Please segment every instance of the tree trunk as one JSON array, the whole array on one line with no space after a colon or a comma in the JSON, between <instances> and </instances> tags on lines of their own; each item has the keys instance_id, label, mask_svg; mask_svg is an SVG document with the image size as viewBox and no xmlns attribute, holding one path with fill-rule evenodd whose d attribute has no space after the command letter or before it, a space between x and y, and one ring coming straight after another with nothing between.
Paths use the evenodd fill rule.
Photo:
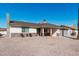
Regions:
<instances>
[{"instance_id":1,"label":"tree trunk","mask_svg":"<svg viewBox=\"0 0 79 59\"><path fill-rule=\"evenodd\" d=\"M78 32L77 39L79 39L79 18L78 21Z\"/></svg>"},{"instance_id":2,"label":"tree trunk","mask_svg":"<svg viewBox=\"0 0 79 59\"><path fill-rule=\"evenodd\" d=\"M77 39L79 39L79 6L78 9L78 23L77 27L78 31Z\"/></svg>"}]
</instances>

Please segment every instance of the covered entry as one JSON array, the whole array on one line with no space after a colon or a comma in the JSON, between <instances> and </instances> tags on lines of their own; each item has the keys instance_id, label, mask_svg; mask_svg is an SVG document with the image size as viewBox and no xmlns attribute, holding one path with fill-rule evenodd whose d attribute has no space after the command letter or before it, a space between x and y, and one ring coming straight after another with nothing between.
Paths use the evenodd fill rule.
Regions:
<instances>
[{"instance_id":1,"label":"covered entry","mask_svg":"<svg viewBox=\"0 0 79 59\"><path fill-rule=\"evenodd\" d=\"M52 34L52 28L38 28L37 30L37 34L39 34L39 36L51 36Z\"/></svg>"}]
</instances>

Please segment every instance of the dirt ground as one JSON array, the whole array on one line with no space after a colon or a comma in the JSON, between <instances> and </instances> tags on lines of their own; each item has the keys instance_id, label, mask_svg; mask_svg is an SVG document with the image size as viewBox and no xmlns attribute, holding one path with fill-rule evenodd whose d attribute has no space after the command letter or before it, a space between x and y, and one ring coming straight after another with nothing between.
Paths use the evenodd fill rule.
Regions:
<instances>
[{"instance_id":1,"label":"dirt ground","mask_svg":"<svg viewBox=\"0 0 79 59\"><path fill-rule=\"evenodd\" d=\"M17 37L19 38L0 38L0 56L79 56L79 40L76 40L64 37L29 37L23 38Z\"/></svg>"}]
</instances>

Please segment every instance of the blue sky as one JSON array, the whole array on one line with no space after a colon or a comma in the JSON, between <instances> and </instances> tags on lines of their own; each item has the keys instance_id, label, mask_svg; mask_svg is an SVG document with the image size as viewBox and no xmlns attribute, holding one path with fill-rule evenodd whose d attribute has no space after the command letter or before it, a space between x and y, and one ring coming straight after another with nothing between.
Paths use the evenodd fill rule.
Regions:
<instances>
[{"instance_id":1,"label":"blue sky","mask_svg":"<svg viewBox=\"0 0 79 59\"><path fill-rule=\"evenodd\" d=\"M78 4L67 4L69 3L64 4L58 3L60 4L56 3L58 4L54 3L40 3L42 4L38 3L27 3L23 4L25 3L21 3L13 4L15 3L10 4L6 3L8 4L2 4L4 3L0 4L0 27L6 27L6 13L10 13L10 19L13 20L21 21L30 22L38 23L42 21L44 20L42 19L46 19L49 23L60 25L66 25L70 26L75 25L76 27L77 23L78 16L77 13L78 15L77 7L78 9Z\"/></svg>"}]
</instances>

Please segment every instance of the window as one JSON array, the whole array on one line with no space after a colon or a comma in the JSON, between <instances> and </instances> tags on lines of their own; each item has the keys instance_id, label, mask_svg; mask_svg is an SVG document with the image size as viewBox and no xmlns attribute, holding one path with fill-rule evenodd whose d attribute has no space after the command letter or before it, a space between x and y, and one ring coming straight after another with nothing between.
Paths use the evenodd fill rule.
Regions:
<instances>
[{"instance_id":1,"label":"window","mask_svg":"<svg viewBox=\"0 0 79 59\"><path fill-rule=\"evenodd\" d=\"M29 28L23 27L22 28L22 32L27 32L28 33L29 32Z\"/></svg>"}]
</instances>

